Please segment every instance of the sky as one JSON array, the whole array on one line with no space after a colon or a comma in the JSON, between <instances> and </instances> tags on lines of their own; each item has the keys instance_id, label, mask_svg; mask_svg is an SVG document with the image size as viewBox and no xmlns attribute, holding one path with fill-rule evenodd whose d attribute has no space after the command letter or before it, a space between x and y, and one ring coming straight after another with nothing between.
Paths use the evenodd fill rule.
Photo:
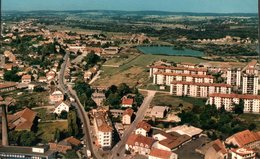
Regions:
<instances>
[{"instance_id":1,"label":"sky","mask_svg":"<svg viewBox=\"0 0 260 159\"><path fill-rule=\"evenodd\" d=\"M219 13L257 13L257 0L2 0L3 10L19 10L23 11L40 10L94 10L113 10L136 11L142 11L146 10L161 11L184 12Z\"/></svg>"}]
</instances>

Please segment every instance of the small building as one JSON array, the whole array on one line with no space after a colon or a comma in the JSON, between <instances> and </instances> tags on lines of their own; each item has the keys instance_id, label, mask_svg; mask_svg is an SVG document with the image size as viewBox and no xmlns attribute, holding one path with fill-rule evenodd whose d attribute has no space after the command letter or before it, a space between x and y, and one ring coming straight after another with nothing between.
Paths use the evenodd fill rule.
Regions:
<instances>
[{"instance_id":1,"label":"small building","mask_svg":"<svg viewBox=\"0 0 260 159\"><path fill-rule=\"evenodd\" d=\"M92 96L92 98L97 105L97 106L101 106L106 99L106 97L104 93L93 93Z\"/></svg>"},{"instance_id":2,"label":"small building","mask_svg":"<svg viewBox=\"0 0 260 159\"><path fill-rule=\"evenodd\" d=\"M77 139L72 136L70 137L69 137L57 143L49 143L50 147L50 150L57 152L66 153L67 151L72 149L74 145L76 147L77 147L81 145L81 144L80 140Z\"/></svg>"},{"instance_id":3,"label":"small building","mask_svg":"<svg viewBox=\"0 0 260 159\"><path fill-rule=\"evenodd\" d=\"M50 103L54 103L53 104L57 102L60 102L64 100L64 96L62 92L58 90L57 90L52 93L51 94L49 98L50 99Z\"/></svg>"},{"instance_id":4,"label":"small building","mask_svg":"<svg viewBox=\"0 0 260 159\"><path fill-rule=\"evenodd\" d=\"M160 118L164 118L166 116L168 109L168 107L164 106L154 106L151 111L150 117L151 115L151 117Z\"/></svg>"},{"instance_id":5,"label":"small building","mask_svg":"<svg viewBox=\"0 0 260 159\"><path fill-rule=\"evenodd\" d=\"M125 147L126 150L131 152L132 153L136 154L137 153L143 155L149 155L151 151L151 149L153 145L155 142L155 140L154 139L150 137L146 137L139 134L138 135L134 134L131 134L127 140Z\"/></svg>"},{"instance_id":6,"label":"small building","mask_svg":"<svg viewBox=\"0 0 260 159\"><path fill-rule=\"evenodd\" d=\"M111 109L109 110L111 115L116 118L120 116L121 118L122 114L123 116L124 110L116 109Z\"/></svg>"},{"instance_id":7,"label":"small building","mask_svg":"<svg viewBox=\"0 0 260 159\"><path fill-rule=\"evenodd\" d=\"M25 108L25 109L14 114L10 115L7 116L8 120L8 125L11 130L13 129L17 131L21 131L25 130L27 131L31 131L34 125L37 113L33 111L28 108Z\"/></svg>"},{"instance_id":8,"label":"small building","mask_svg":"<svg viewBox=\"0 0 260 159\"><path fill-rule=\"evenodd\" d=\"M231 159L256 159L256 155L255 151L251 150L253 149L245 148L238 148L236 149L231 149Z\"/></svg>"},{"instance_id":9,"label":"small building","mask_svg":"<svg viewBox=\"0 0 260 159\"><path fill-rule=\"evenodd\" d=\"M55 105L55 109L53 113L60 115L62 111L63 111L69 112L70 104L68 102L64 102L62 101L60 102Z\"/></svg>"},{"instance_id":10,"label":"small building","mask_svg":"<svg viewBox=\"0 0 260 159\"><path fill-rule=\"evenodd\" d=\"M260 146L260 132L255 132L247 130L243 130L245 131L239 132L227 138L225 142L227 144L232 144L238 146L239 148L244 147L253 149Z\"/></svg>"},{"instance_id":11,"label":"small building","mask_svg":"<svg viewBox=\"0 0 260 159\"><path fill-rule=\"evenodd\" d=\"M221 159L227 159L228 157L228 152L225 146L225 144L218 139L216 140L211 142L205 145L198 149L196 149L196 151L204 156L204 159L210 159L214 158Z\"/></svg>"},{"instance_id":12,"label":"small building","mask_svg":"<svg viewBox=\"0 0 260 159\"><path fill-rule=\"evenodd\" d=\"M32 78L31 75L23 75L21 81L22 83L29 84L30 83Z\"/></svg>"},{"instance_id":13,"label":"small building","mask_svg":"<svg viewBox=\"0 0 260 159\"><path fill-rule=\"evenodd\" d=\"M42 76L40 77L39 77L38 81L41 82L47 82L47 78L43 76Z\"/></svg>"},{"instance_id":14,"label":"small building","mask_svg":"<svg viewBox=\"0 0 260 159\"><path fill-rule=\"evenodd\" d=\"M132 122L134 112L133 109L129 108L125 110L122 116L122 124L126 125L130 125Z\"/></svg>"},{"instance_id":15,"label":"small building","mask_svg":"<svg viewBox=\"0 0 260 159\"><path fill-rule=\"evenodd\" d=\"M52 70L46 73L46 77L48 81L54 80L56 76L56 72Z\"/></svg>"},{"instance_id":16,"label":"small building","mask_svg":"<svg viewBox=\"0 0 260 159\"><path fill-rule=\"evenodd\" d=\"M5 83L0 83L0 92L6 92L15 90L17 88L17 84L13 82L3 82Z\"/></svg>"},{"instance_id":17,"label":"small building","mask_svg":"<svg viewBox=\"0 0 260 159\"><path fill-rule=\"evenodd\" d=\"M177 126L166 131L167 133L174 132L175 132L181 135L186 135L192 137L190 138L195 138L199 136L203 131L202 129L194 127L194 126L187 125L183 125L181 126Z\"/></svg>"},{"instance_id":18,"label":"small building","mask_svg":"<svg viewBox=\"0 0 260 159\"><path fill-rule=\"evenodd\" d=\"M122 98L122 102L121 106L124 107L130 107L130 109L133 105L134 99L125 97Z\"/></svg>"},{"instance_id":19,"label":"small building","mask_svg":"<svg viewBox=\"0 0 260 159\"><path fill-rule=\"evenodd\" d=\"M117 47L109 47L104 49L104 53L110 55L114 55L118 53L119 53L119 48Z\"/></svg>"},{"instance_id":20,"label":"small building","mask_svg":"<svg viewBox=\"0 0 260 159\"><path fill-rule=\"evenodd\" d=\"M138 123L136 127L135 134L139 134L143 136L147 136L151 129L151 125L145 122L146 121L142 121Z\"/></svg>"},{"instance_id":21,"label":"small building","mask_svg":"<svg viewBox=\"0 0 260 159\"><path fill-rule=\"evenodd\" d=\"M148 157L148 159L178 159L178 155L173 152L164 150L161 150L156 148L152 148L150 153Z\"/></svg>"},{"instance_id":22,"label":"small building","mask_svg":"<svg viewBox=\"0 0 260 159\"><path fill-rule=\"evenodd\" d=\"M54 156L54 151L51 150L47 147L31 147L11 146L8 146L4 147L0 147L0 158L13 159L29 158L42 159L52 159L56 156Z\"/></svg>"}]
</instances>

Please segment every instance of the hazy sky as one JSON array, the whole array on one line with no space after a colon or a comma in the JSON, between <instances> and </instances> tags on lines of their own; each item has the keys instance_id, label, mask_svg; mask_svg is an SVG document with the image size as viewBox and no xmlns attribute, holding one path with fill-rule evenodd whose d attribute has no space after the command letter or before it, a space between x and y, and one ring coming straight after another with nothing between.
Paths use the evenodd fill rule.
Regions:
<instances>
[{"instance_id":1,"label":"hazy sky","mask_svg":"<svg viewBox=\"0 0 260 159\"><path fill-rule=\"evenodd\" d=\"M166 11L181 12L198 12L231 13L239 12L242 13L257 13L257 0L2 0L3 4L3 10L97 10L125 10L129 11L152 10Z\"/></svg>"}]
</instances>

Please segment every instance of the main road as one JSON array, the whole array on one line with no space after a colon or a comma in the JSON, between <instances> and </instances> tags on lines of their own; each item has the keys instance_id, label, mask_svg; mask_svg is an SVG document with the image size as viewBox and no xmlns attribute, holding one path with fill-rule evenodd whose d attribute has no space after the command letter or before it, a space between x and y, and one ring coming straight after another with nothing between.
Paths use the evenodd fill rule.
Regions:
<instances>
[{"instance_id":1,"label":"main road","mask_svg":"<svg viewBox=\"0 0 260 159\"><path fill-rule=\"evenodd\" d=\"M128 138L135 129L138 123L143 120L144 116L146 111L150 105L150 104L156 93L156 91L147 91L148 93L147 98L146 96L136 115L136 117L132 124L128 127L123 134L122 138L121 138L120 142L117 143L111 151L111 154L110 159L120 159L124 158L125 150L125 145L127 141Z\"/></svg>"},{"instance_id":2,"label":"main road","mask_svg":"<svg viewBox=\"0 0 260 159\"><path fill-rule=\"evenodd\" d=\"M62 65L58 76L59 82L59 87L64 94L67 94L70 99L72 98L76 100L72 102L72 104L77 110L79 117L80 118L83 125L84 141L86 148L84 152L85 156L87 156L87 150L90 150L93 158L97 159L101 158L99 156L94 149L92 142L92 139L91 134L89 129L90 127L90 123L88 115L85 111L84 108L80 102L78 98L76 93L64 83L64 75L67 68L67 65L69 61L69 52L66 52L65 56L64 57L64 61Z\"/></svg>"}]
</instances>

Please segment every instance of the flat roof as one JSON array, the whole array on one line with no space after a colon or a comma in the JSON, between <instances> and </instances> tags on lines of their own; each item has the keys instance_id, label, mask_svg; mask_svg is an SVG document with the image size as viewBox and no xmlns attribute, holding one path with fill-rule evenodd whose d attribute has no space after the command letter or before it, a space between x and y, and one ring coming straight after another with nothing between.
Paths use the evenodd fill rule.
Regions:
<instances>
[{"instance_id":1,"label":"flat roof","mask_svg":"<svg viewBox=\"0 0 260 159\"><path fill-rule=\"evenodd\" d=\"M8 153L8 154L12 153L13 154L19 154L30 155L45 156L49 156L55 152L51 150L49 150L44 153L37 153L32 151L32 148L40 148L38 147L28 147L12 146L7 146L5 147L0 147L0 154Z\"/></svg>"}]
</instances>

